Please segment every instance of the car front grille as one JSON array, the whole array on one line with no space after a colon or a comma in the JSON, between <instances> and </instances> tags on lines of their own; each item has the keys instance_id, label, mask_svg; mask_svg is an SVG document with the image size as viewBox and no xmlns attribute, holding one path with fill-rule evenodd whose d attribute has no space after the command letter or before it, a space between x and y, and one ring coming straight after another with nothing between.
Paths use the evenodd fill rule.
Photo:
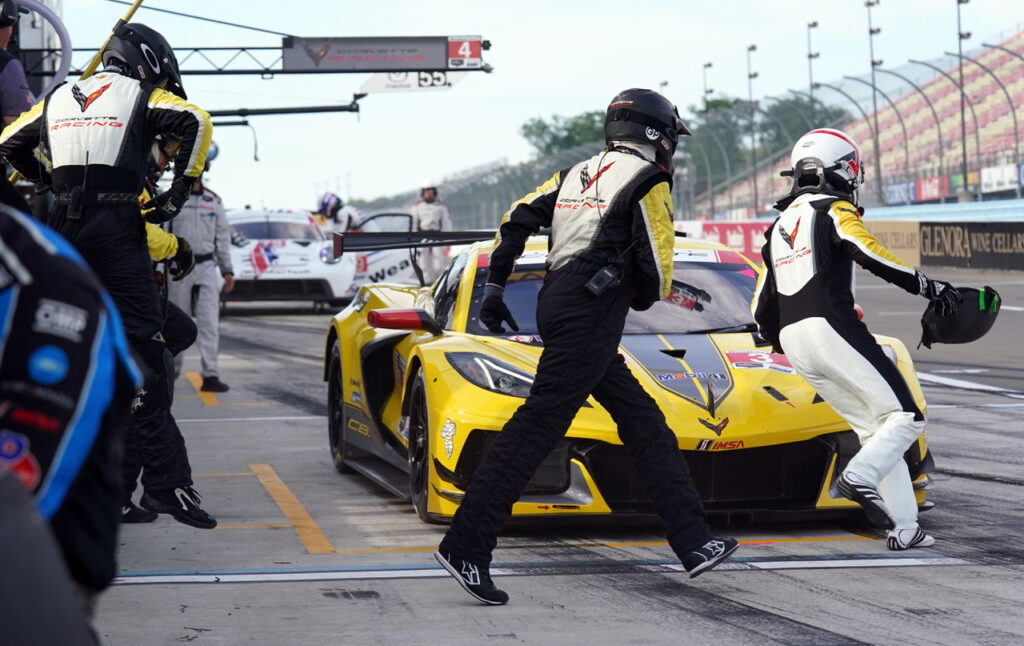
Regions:
<instances>
[{"instance_id":1,"label":"car front grille","mask_svg":"<svg viewBox=\"0 0 1024 646\"><path fill-rule=\"evenodd\" d=\"M807 441L764 447L723 451L682 451L705 508L710 511L737 509L789 509L814 508L833 456L840 443L834 436L822 436ZM639 512L652 510L650 499L624 446L596 443L588 447L581 447L589 470L610 507L616 511Z\"/></svg>"},{"instance_id":2,"label":"car front grille","mask_svg":"<svg viewBox=\"0 0 1024 646\"><path fill-rule=\"evenodd\" d=\"M329 299L334 297L328 282L322 279L275 279L271 280L237 280L234 289L222 298L226 300L312 300L320 298Z\"/></svg>"}]
</instances>

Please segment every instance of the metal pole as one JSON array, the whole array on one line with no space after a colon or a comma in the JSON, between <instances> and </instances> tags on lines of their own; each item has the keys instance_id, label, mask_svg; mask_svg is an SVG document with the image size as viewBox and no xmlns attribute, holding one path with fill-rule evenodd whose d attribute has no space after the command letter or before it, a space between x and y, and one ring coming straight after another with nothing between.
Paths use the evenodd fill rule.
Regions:
<instances>
[{"instance_id":1,"label":"metal pole","mask_svg":"<svg viewBox=\"0 0 1024 646\"><path fill-rule=\"evenodd\" d=\"M812 21L807 24L807 42L808 52L807 56L808 60L809 86L809 93L811 97L811 102L812 116L813 118L813 87L814 85L812 63L813 59L818 57L821 54L812 51L811 36L811 30L818 27L818 21Z\"/></svg>"},{"instance_id":2,"label":"metal pole","mask_svg":"<svg viewBox=\"0 0 1024 646\"><path fill-rule=\"evenodd\" d=\"M714 208L714 195L712 177L712 170L709 156L704 148L699 142L697 137L691 137L690 140L698 149L701 153L704 159L707 173L707 187L710 203L710 212L713 217L715 209Z\"/></svg>"},{"instance_id":3,"label":"metal pole","mask_svg":"<svg viewBox=\"0 0 1024 646\"><path fill-rule=\"evenodd\" d=\"M898 73L878 68L878 72L889 74L903 80L916 90L923 97L931 112L936 125L938 140L939 166L939 174L940 180L945 178L945 171L943 149L943 137L941 128L941 124L933 105L927 95L921 88L908 78ZM940 203L945 203L945 189L943 188L940 193Z\"/></svg>"},{"instance_id":4,"label":"metal pole","mask_svg":"<svg viewBox=\"0 0 1024 646\"><path fill-rule=\"evenodd\" d=\"M807 114L797 108L795 103L792 99L788 99L770 96L764 98L773 100L778 103L782 103L788 100L790 109L801 117L807 126L808 131L815 128L812 119L808 118Z\"/></svg>"},{"instance_id":5,"label":"metal pole","mask_svg":"<svg viewBox=\"0 0 1024 646\"><path fill-rule=\"evenodd\" d=\"M827 112L828 106L818 99L811 94L795 90L787 90L791 93L809 98L812 109L813 111L814 107L815 102L816 103ZM816 85L821 85L820 83L816 83Z\"/></svg>"},{"instance_id":6,"label":"metal pole","mask_svg":"<svg viewBox=\"0 0 1024 646\"><path fill-rule=\"evenodd\" d=\"M750 112L751 160L751 178L753 186L753 198L754 216L757 216L759 209L758 191L756 171L757 161L757 148L755 118L753 108ZM752 80L757 77L757 73L751 71L751 52L756 50L756 45L752 44L747 47L748 92L750 104L753 107Z\"/></svg>"},{"instance_id":7,"label":"metal pole","mask_svg":"<svg viewBox=\"0 0 1024 646\"><path fill-rule=\"evenodd\" d=\"M977 164L980 173L981 164L979 128L977 118L972 99L966 93L962 93L971 112L975 125L976 153ZM925 66L939 73L953 84L953 86L959 89L960 87L950 74L941 68L929 62L912 59L909 59L908 62ZM965 192L967 186L966 163L965 161L963 179ZM983 195L979 190L978 200L983 201ZM966 152L966 138L963 141L963 148Z\"/></svg>"},{"instance_id":8,"label":"metal pole","mask_svg":"<svg viewBox=\"0 0 1024 646\"><path fill-rule=\"evenodd\" d=\"M713 127L707 127L707 132L712 138L718 146L722 155L726 171L726 181L730 182L732 179L731 167L727 151L721 141L714 132ZM731 211L734 207L733 197L733 191L729 191L729 208ZM710 115L705 115L706 122L710 125ZM730 129L723 119L723 123L731 132L731 127Z\"/></svg>"},{"instance_id":9,"label":"metal pole","mask_svg":"<svg viewBox=\"0 0 1024 646\"><path fill-rule=\"evenodd\" d=\"M883 204L885 203L884 198L882 193L880 160L881 156L878 138L879 134L877 98L876 92L872 91L873 118L874 120L874 145L876 153L875 157L876 175L879 179L878 184L878 193L879 201ZM876 89L875 74L875 67L881 65L883 61L874 59L873 46L873 37L882 30L873 27L871 17L871 8L877 5L880 0L866 0L865 5L867 9L869 32L869 51L871 67L871 87Z\"/></svg>"},{"instance_id":10,"label":"metal pole","mask_svg":"<svg viewBox=\"0 0 1024 646\"><path fill-rule=\"evenodd\" d=\"M958 53L959 59L970 61L986 72L997 82L1004 94L1010 106L1014 124L1014 134L1015 174L1017 176L1016 187L1016 196L1019 200L1021 196L1020 169L1020 155L1019 150L1020 146L1018 130L1018 121L1015 106L1011 96L1004 84L993 71L975 59ZM953 55L947 52L946 55Z\"/></svg>"},{"instance_id":11,"label":"metal pole","mask_svg":"<svg viewBox=\"0 0 1024 646\"><path fill-rule=\"evenodd\" d=\"M708 97L714 90L707 87L707 70L713 66L712 62L708 61L703 64L703 93L704 111L707 112L708 108Z\"/></svg>"},{"instance_id":12,"label":"metal pole","mask_svg":"<svg viewBox=\"0 0 1024 646\"><path fill-rule=\"evenodd\" d=\"M904 121L894 102L879 88L873 86L873 92L877 92L883 96L893 109L899 120L904 138L905 160L905 172L904 183L908 182L910 174L909 143ZM867 81L851 76L845 76L844 78L869 85ZM910 205L909 189L905 195L905 204Z\"/></svg>"},{"instance_id":13,"label":"metal pole","mask_svg":"<svg viewBox=\"0 0 1024 646\"><path fill-rule=\"evenodd\" d=\"M965 119L965 108L966 94L964 90L963 71L963 59L958 57L961 123L962 157L962 176L963 182L961 192L966 193L968 189L967 174L966 122ZM957 21L958 43L958 52L962 54L962 42L964 38L961 26L961 18L960 5L966 3L968 0L957 0ZM979 160L979 175L980 173L980 162ZM981 193L979 185L979 198Z\"/></svg>"}]
</instances>

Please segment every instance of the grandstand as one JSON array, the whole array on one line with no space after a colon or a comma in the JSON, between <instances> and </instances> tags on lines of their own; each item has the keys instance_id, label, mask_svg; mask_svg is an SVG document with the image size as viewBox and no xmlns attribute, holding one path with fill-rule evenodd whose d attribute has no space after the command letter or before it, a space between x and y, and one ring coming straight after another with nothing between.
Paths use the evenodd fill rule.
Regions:
<instances>
[{"instance_id":1,"label":"grandstand","mask_svg":"<svg viewBox=\"0 0 1024 646\"><path fill-rule=\"evenodd\" d=\"M877 74L878 87L893 100L895 108L879 96L878 127L882 179L880 200L875 168L870 88L863 89L847 84L835 84L858 100L868 114L851 122L832 125L849 133L859 144L866 159L867 185L861 196L866 205L931 202L957 199L963 158L958 61L953 55L935 61L907 64L898 71ZM963 79L967 100L966 123L968 190L982 198L1014 196L1020 172L1014 149L1019 143L1014 136L1014 108L1020 121L1024 121L1024 53L1024 32L1019 32L994 46L963 54L991 71L992 75L973 62L964 60ZM746 205L710 214L710 201L706 195L697 195L695 209L698 219L745 219L753 216L753 189L749 175L715 194L715 205ZM774 162L759 167L757 178L758 196L777 196L785 193L789 182L778 175L788 164L788 154L776 153ZM923 70L927 80L915 82L920 92L902 80L883 86L884 76L920 78ZM849 101L823 83L816 98L826 96L832 101ZM994 75L998 78L1013 100L1013 110ZM769 203L758 205L761 215L771 207ZM928 65L944 70L946 76ZM848 110L859 115L858 108Z\"/></svg>"}]
</instances>

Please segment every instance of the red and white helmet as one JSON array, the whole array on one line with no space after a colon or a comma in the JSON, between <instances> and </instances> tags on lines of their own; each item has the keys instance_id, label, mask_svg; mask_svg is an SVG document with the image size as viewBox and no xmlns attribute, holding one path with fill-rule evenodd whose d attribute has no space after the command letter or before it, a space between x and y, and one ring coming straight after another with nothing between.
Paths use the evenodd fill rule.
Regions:
<instances>
[{"instance_id":1,"label":"red and white helmet","mask_svg":"<svg viewBox=\"0 0 1024 646\"><path fill-rule=\"evenodd\" d=\"M797 141L791 152L791 170L782 172L783 176L793 176L791 195L810 192L823 192L850 199L857 204L858 189L864 182L864 172L859 148L850 136L839 130L820 128L808 132Z\"/></svg>"}]
</instances>

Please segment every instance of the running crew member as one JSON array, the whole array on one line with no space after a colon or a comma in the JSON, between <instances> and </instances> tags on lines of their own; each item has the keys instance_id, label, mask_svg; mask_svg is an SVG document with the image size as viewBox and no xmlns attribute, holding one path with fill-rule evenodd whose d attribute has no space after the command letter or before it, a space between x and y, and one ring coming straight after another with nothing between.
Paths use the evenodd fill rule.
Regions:
<instances>
[{"instance_id":1,"label":"running crew member","mask_svg":"<svg viewBox=\"0 0 1024 646\"><path fill-rule=\"evenodd\" d=\"M217 522L199 507L199 498L192 486L191 472L184 441L170 411L170 386L162 333L163 311L147 248L146 235L138 201L144 185L151 144L157 134L168 134L180 141L171 188L150 200L148 219L162 223L177 214L204 165L212 130L208 114L186 101L174 53L161 34L138 22L119 25L102 52L103 72L65 84L20 117L0 135L0 154L27 178L52 186L56 198L48 223L73 244L97 274L120 310L129 341L144 364L147 379L133 407L134 430L143 454L143 507L173 515L177 520L197 527L212 528ZM36 160L33 152L42 142L51 152L52 172Z\"/></svg>"},{"instance_id":2,"label":"running crew member","mask_svg":"<svg viewBox=\"0 0 1024 646\"><path fill-rule=\"evenodd\" d=\"M808 132L795 143L791 156L792 190L774 206L782 213L766 231L762 253L764 265L752 303L752 312L764 337L779 351L784 351L794 368L858 435L862 446L836 481L839 493L861 505L872 523L888 529L888 547L895 551L935 543L917 524L918 510L904 453L925 429L925 420L896 365L885 355L854 309L854 262L883 279L912 293L936 301L942 313L954 313L961 296L948 282L933 281L886 250L863 225L857 192L864 180L860 150L849 136L837 130L819 129Z\"/></svg>"},{"instance_id":3,"label":"running crew member","mask_svg":"<svg viewBox=\"0 0 1024 646\"><path fill-rule=\"evenodd\" d=\"M503 299L504 286L529 235L550 226L552 244L547 261L548 268L537 306L537 322L544 344L530 396L506 424L483 459L435 556L471 595L488 604L505 604L509 595L495 587L488 572L498 533L535 469L563 437L578 410L591 394L610 414L666 529L670 546L693 577L718 565L738 548L735 539L712 537L694 484L675 437L659 408L626 366L618 350L628 309L644 310L670 293L674 250L671 198L672 158L680 134L690 135L672 103L651 90L629 89L616 96L608 107L605 126L606 150L558 173L533 193L514 203L499 227L479 317L492 333L503 333L502 323L518 329Z\"/></svg>"}]
</instances>

